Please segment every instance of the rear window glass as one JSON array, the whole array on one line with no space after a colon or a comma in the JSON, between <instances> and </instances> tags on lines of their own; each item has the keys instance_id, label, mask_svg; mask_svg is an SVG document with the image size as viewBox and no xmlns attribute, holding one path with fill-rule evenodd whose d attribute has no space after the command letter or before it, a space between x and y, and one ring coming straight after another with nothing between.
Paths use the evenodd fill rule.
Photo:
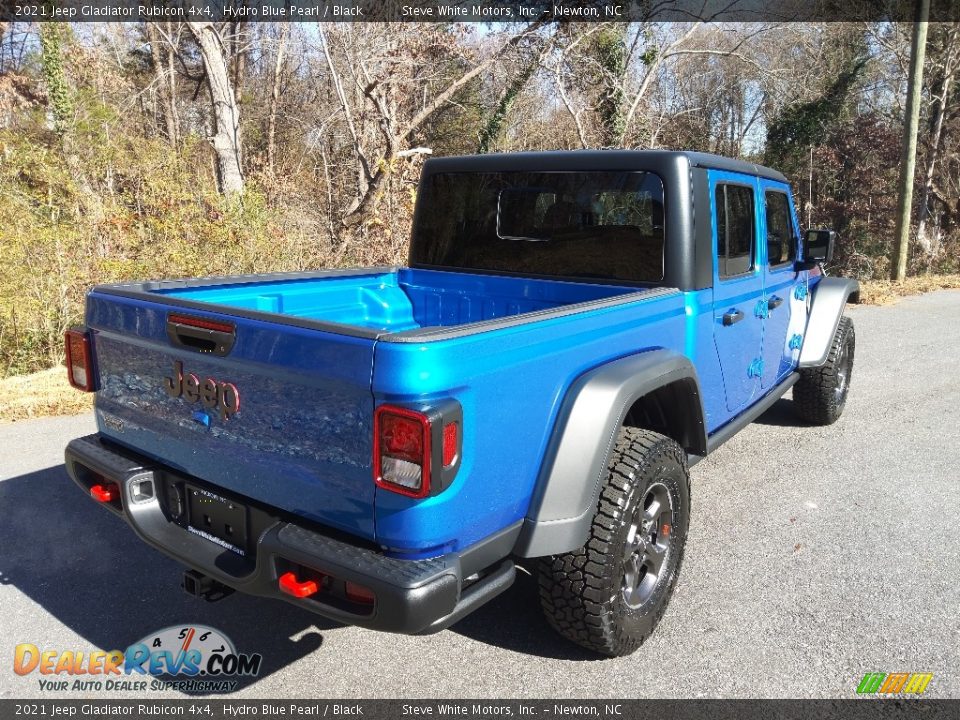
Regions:
<instances>
[{"instance_id":1,"label":"rear window glass","mask_svg":"<svg viewBox=\"0 0 960 720\"><path fill-rule=\"evenodd\" d=\"M591 278L655 283L663 279L664 231L663 185L659 177L649 172L501 172L497 173L442 173L429 176L421 186L420 209L414 233L411 259L414 264L575 278Z\"/></svg>"}]
</instances>

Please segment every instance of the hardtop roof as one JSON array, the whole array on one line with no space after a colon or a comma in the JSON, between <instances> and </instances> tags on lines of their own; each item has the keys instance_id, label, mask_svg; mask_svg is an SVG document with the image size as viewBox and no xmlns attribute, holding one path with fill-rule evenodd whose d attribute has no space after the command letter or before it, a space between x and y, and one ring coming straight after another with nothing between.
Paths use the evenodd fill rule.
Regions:
<instances>
[{"instance_id":1,"label":"hardtop roof","mask_svg":"<svg viewBox=\"0 0 960 720\"><path fill-rule=\"evenodd\" d=\"M708 168L741 173L787 183L787 178L779 171L757 164L713 154L687 151L651 150L577 150L499 153L431 158L426 161L423 174L443 172L487 172L510 171L518 172L616 170L649 170L655 172L669 167L677 171L681 163L689 167Z\"/></svg>"}]
</instances>

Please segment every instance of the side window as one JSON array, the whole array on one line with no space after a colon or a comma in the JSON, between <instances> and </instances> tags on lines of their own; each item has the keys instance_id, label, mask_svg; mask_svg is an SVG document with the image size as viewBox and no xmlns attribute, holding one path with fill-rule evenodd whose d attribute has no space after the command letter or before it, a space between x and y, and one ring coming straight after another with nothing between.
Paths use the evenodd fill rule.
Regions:
<instances>
[{"instance_id":1,"label":"side window","mask_svg":"<svg viewBox=\"0 0 960 720\"><path fill-rule=\"evenodd\" d=\"M717 184L715 191L716 222L717 234L717 258L720 277L727 277L744 273L754 268L755 227L754 200L753 189L745 186L728 184Z\"/></svg>"},{"instance_id":2,"label":"side window","mask_svg":"<svg viewBox=\"0 0 960 720\"><path fill-rule=\"evenodd\" d=\"M788 197L785 193L776 191L766 191L765 196L766 228L767 233L768 265L775 266L796 260L797 242L793 227Z\"/></svg>"}]
</instances>

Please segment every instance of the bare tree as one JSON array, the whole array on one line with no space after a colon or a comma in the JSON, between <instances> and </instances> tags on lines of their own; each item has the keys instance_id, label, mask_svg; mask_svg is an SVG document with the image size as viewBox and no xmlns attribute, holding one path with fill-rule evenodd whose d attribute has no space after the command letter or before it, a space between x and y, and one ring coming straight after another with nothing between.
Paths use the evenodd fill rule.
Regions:
<instances>
[{"instance_id":1,"label":"bare tree","mask_svg":"<svg viewBox=\"0 0 960 720\"><path fill-rule=\"evenodd\" d=\"M539 20L526 26L505 41L483 59L448 83L431 97L424 96L407 119L401 111L401 106L392 95L392 86L396 81L389 75L373 74L369 63L362 55L357 57L351 70L355 87L360 96L358 101L371 105L375 113L379 150L375 155L366 146L373 144L360 137L355 121L358 109L353 107L343 85L341 75L333 59L329 38L321 26L320 31L323 47L336 95L342 107L353 143L360 172L359 192L356 199L348 208L343 219L345 226L360 223L379 201L395 160L401 157L411 137L423 127L437 111L453 101L456 95L476 80L506 53L534 34L545 22ZM370 163L370 156L378 157L376 162Z\"/></svg>"},{"instance_id":2,"label":"bare tree","mask_svg":"<svg viewBox=\"0 0 960 720\"><path fill-rule=\"evenodd\" d=\"M154 23L146 22L144 26L149 44L154 72L156 88L161 107L161 112L167 137L171 144L177 145L179 141L178 119L176 109L175 86L175 74L171 72L169 56L171 52L170 48L164 48L160 32Z\"/></svg>"},{"instance_id":3,"label":"bare tree","mask_svg":"<svg viewBox=\"0 0 960 720\"><path fill-rule=\"evenodd\" d=\"M267 137L267 166L271 176L274 172L276 124L280 99L281 81L285 58L284 53L289 30L289 23L281 23L280 32L273 69L270 98Z\"/></svg>"},{"instance_id":4,"label":"bare tree","mask_svg":"<svg viewBox=\"0 0 960 720\"><path fill-rule=\"evenodd\" d=\"M216 155L219 190L225 195L238 195L244 191L244 178L241 166L241 147L239 110L228 70L227 49L220 33L212 22L190 22L188 25L199 46L203 60L212 107L213 123L213 135L209 138Z\"/></svg>"},{"instance_id":5,"label":"bare tree","mask_svg":"<svg viewBox=\"0 0 960 720\"><path fill-rule=\"evenodd\" d=\"M960 70L960 25L955 24L944 29L942 40L943 47L939 65L935 71L938 86L933 97L927 153L917 231L918 243L930 262L939 250L939 229L936 225L936 218L933 214L931 205L935 199L939 200L936 185L936 167L943 150L942 141L945 121L949 112L949 102L955 79ZM935 226L932 234L928 231L932 219Z\"/></svg>"}]
</instances>

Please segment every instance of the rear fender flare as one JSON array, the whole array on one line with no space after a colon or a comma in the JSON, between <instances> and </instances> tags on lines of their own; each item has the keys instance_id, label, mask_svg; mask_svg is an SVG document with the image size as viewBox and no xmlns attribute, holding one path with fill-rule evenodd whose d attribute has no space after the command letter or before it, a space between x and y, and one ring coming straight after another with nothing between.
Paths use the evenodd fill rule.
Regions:
<instances>
[{"instance_id":1,"label":"rear fender flare","mask_svg":"<svg viewBox=\"0 0 960 720\"><path fill-rule=\"evenodd\" d=\"M835 334L846 304L851 297L855 303L859 298L859 283L853 279L834 277L824 277L811 290L811 308L799 360L799 368L820 367L825 363Z\"/></svg>"},{"instance_id":2,"label":"rear fender flare","mask_svg":"<svg viewBox=\"0 0 960 720\"><path fill-rule=\"evenodd\" d=\"M514 552L521 557L539 557L567 552L583 545L587 538L610 456L619 431L630 408L637 400L666 385L680 383L684 391L680 397L689 405L684 410L688 425L685 446L689 455L704 456L707 450L703 407L695 368L685 356L666 349L656 349L610 362L587 372L574 381L564 399L543 461L529 509Z\"/></svg>"}]
</instances>

